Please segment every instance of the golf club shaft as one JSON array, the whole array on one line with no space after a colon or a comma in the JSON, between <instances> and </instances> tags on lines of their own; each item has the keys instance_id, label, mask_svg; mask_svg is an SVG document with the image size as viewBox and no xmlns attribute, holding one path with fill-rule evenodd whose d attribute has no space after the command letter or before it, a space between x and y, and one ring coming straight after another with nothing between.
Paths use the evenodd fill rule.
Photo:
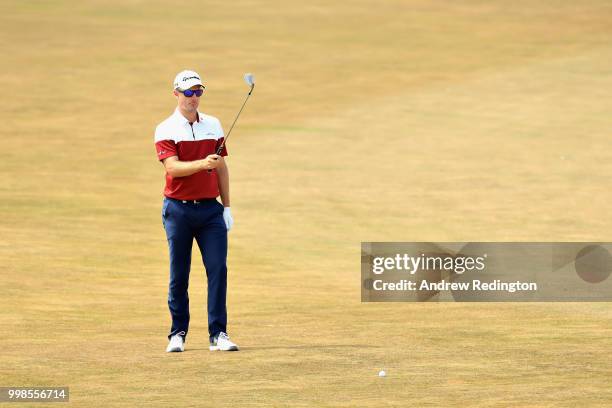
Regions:
<instances>
[{"instance_id":1,"label":"golf club shaft","mask_svg":"<svg viewBox=\"0 0 612 408\"><path fill-rule=\"evenodd\" d=\"M245 99L245 100L234 120L229 130L227 135L224 139L220 146L217 148L216 155L220 155L227 141L228 140L233 128L246 104L254 88L255 84L252 84L249 92ZM208 172L212 172L212 169L209 169Z\"/></svg>"},{"instance_id":2,"label":"golf club shaft","mask_svg":"<svg viewBox=\"0 0 612 408\"><path fill-rule=\"evenodd\" d=\"M235 118L229 130L227 135L217 150L216 153L218 155L221 153L227 141L228 140L233 128L239 117L254 88L255 84L254 83L251 87L250 91L245 99L244 103L243 104Z\"/></svg>"}]
</instances>

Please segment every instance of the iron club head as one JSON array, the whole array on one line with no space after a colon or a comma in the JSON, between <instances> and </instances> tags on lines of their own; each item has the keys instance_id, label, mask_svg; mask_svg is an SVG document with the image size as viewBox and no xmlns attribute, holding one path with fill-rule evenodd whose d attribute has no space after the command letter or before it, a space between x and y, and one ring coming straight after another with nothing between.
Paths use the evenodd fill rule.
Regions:
<instances>
[{"instance_id":1,"label":"iron club head","mask_svg":"<svg viewBox=\"0 0 612 408\"><path fill-rule=\"evenodd\" d=\"M247 73L244 75L244 79L248 86L253 87L255 83L254 76L252 73Z\"/></svg>"}]
</instances>

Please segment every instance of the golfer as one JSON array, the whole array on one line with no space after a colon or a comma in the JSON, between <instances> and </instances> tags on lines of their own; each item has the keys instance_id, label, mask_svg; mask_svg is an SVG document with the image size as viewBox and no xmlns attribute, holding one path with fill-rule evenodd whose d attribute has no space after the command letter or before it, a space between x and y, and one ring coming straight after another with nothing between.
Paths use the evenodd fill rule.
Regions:
<instances>
[{"instance_id":1,"label":"golfer","mask_svg":"<svg viewBox=\"0 0 612 408\"><path fill-rule=\"evenodd\" d=\"M229 177L227 165L224 158L227 154L225 146L219 155L215 154L224 137L219 119L197 111L205 88L198 73L191 71L181 71L174 80L173 93L177 100L177 106L173 114L157 126L155 133L155 143L158 159L162 162L166 172L162 217L169 247L170 273L168 303L172 321L167 352L183 352L190 319L188 289L193 239L198 244L206 271L208 284L208 296L207 301L210 350L235 351L239 349L229 338L226 327L227 323L226 298L227 286L227 269L226 262L228 246L227 235L233 224L230 208ZM219 195L222 203L216 200Z\"/></svg>"}]
</instances>

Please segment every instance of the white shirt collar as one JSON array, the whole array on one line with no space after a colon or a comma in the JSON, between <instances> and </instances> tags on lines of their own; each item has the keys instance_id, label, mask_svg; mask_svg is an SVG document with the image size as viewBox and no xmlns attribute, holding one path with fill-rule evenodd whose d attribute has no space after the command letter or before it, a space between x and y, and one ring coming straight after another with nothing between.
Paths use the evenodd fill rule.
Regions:
<instances>
[{"instance_id":1,"label":"white shirt collar","mask_svg":"<svg viewBox=\"0 0 612 408\"><path fill-rule=\"evenodd\" d=\"M175 119L179 121L183 124L189 124L189 122L187 118L179 111L178 107L176 107L173 116L175 116ZM198 110L197 114L198 118L198 122L203 122L204 120L204 115L200 112Z\"/></svg>"}]
</instances>

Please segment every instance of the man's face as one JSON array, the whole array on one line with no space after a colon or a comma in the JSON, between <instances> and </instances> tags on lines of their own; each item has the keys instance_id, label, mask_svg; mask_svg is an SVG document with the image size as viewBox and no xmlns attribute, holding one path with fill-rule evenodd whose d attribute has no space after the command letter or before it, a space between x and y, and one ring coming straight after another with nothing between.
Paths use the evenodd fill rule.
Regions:
<instances>
[{"instance_id":1,"label":"man's face","mask_svg":"<svg viewBox=\"0 0 612 408\"><path fill-rule=\"evenodd\" d=\"M200 98L195 94L190 97L185 96L184 93L174 89L174 94L177 98L179 108L184 111L190 113L197 112L199 106ZM190 90L196 91L197 90L203 89L203 86L197 85L190 88Z\"/></svg>"}]
</instances>

